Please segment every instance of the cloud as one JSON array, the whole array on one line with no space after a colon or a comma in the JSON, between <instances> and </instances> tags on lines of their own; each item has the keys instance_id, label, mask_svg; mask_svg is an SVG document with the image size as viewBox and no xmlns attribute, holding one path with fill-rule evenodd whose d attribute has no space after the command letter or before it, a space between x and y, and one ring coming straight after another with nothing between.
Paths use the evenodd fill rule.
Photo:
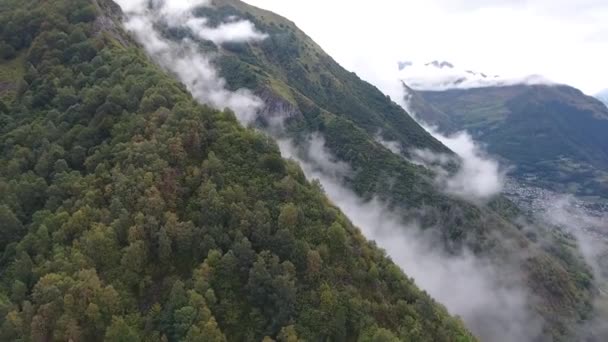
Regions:
<instances>
[{"instance_id":1,"label":"cloud","mask_svg":"<svg viewBox=\"0 0 608 342\"><path fill-rule=\"evenodd\" d=\"M416 160L434 170L437 176L436 181L441 189L447 193L453 195L476 202L485 201L499 194L503 190L506 172L500 168L499 163L487 156L481 148L476 144L468 133L461 132L448 136L442 135L432 128L426 128L433 136L457 154L459 158L456 159L448 155L435 153L428 150L413 150L412 154ZM458 163L459 167L455 173L451 173L446 170L450 163Z\"/></svg>"},{"instance_id":2,"label":"cloud","mask_svg":"<svg viewBox=\"0 0 608 342\"><path fill-rule=\"evenodd\" d=\"M599 291L594 295L593 306L594 311L590 319L580 326L578 330L578 340L595 341L608 341L608 324L606 320L608 316L608 214L605 209L596 209L602 205L585 202L570 195L557 194L547 191L542 191L543 196L534 199L532 205L538 210L537 215L540 220L555 226L559 229L568 233L576 239L578 247L587 265L591 267L593 275L593 284Z\"/></svg>"},{"instance_id":3,"label":"cloud","mask_svg":"<svg viewBox=\"0 0 608 342\"><path fill-rule=\"evenodd\" d=\"M424 165L433 170L436 175L436 182L439 189L449 194L477 203L486 201L499 194L503 189L508 170L501 167L499 163L488 155L480 145L474 141L470 134L464 131L449 135L442 134L434 127L428 125L418 119L415 112L410 108L409 103L410 94L407 94L405 87L401 87L403 94L401 104L418 122L418 123L434 137L458 155L457 159L452 156L423 149L410 150L414 162ZM450 165L459 165L456 172L449 172Z\"/></svg>"},{"instance_id":4,"label":"cloud","mask_svg":"<svg viewBox=\"0 0 608 342\"><path fill-rule=\"evenodd\" d=\"M567 236L575 241L581 256L592 272L593 277L592 282L594 289L593 307L594 311L587 317L591 317L579 325L577 331L571 340L582 341L608 341L608 283L608 207L605 202L588 199L581 199L574 196L557 193L546 189L520 184L514 180L509 180L506 185L505 194L521 208L530 213L535 222L541 223L545 228L556 233L561 236ZM546 244L554 243L554 241L540 241ZM585 275L585 271L581 270L581 275Z\"/></svg>"},{"instance_id":5,"label":"cloud","mask_svg":"<svg viewBox=\"0 0 608 342\"><path fill-rule=\"evenodd\" d=\"M488 8L512 8L523 9L536 12L566 15L570 16L583 14L588 11L608 8L608 4L603 0L581 0L574 2L567 0L432 0L436 3L449 9L463 11L476 10Z\"/></svg>"},{"instance_id":6,"label":"cloud","mask_svg":"<svg viewBox=\"0 0 608 342\"><path fill-rule=\"evenodd\" d=\"M552 194L550 197L536 200L543 201L540 216L544 221L561 228L572 234L576 238L579 243L580 250L587 264L592 267L596 280L603 282L608 282L608 269L603 269L600 260L606 257L608 252L608 238L606 235L608 227L608 214L599 212L588 212L584 210L584 206L582 202L571 195Z\"/></svg>"},{"instance_id":7,"label":"cloud","mask_svg":"<svg viewBox=\"0 0 608 342\"><path fill-rule=\"evenodd\" d=\"M163 8L169 13L177 13L179 14L184 13L194 8L201 6L205 6L209 4L209 0L161 0L156 2L161 3Z\"/></svg>"},{"instance_id":8,"label":"cloud","mask_svg":"<svg viewBox=\"0 0 608 342\"><path fill-rule=\"evenodd\" d=\"M192 18L187 21L186 25L200 38L214 42L217 46L227 42L243 43L241 42L256 41L266 39L267 35L257 31L253 23L245 20L239 20L231 22L223 23L216 27L208 27L206 18Z\"/></svg>"},{"instance_id":9,"label":"cloud","mask_svg":"<svg viewBox=\"0 0 608 342\"><path fill-rule=\"evenodd\" d=\"M569 84L591 94L607 87L608 71L604 66L608 56L608 35L601 35L608 27L608 2L604 0L571 1L567 0L472 0L411 0L407 1L377 0L372 7L365 1L334 0L330 2L321 0L295 1L273 0L246 0L246 2L278 12L292 20L343 66L378 86L376 79L394 75L394 65L405 58L424 62L436 59L445 59L456 64L494 73L509 79L538 74L561 84ZM384 64L391 66L390 74L384 74L380 68ZM334 25L339 16L341 25ZM348 15L343 11L348 7ZM593 35L593 40L585 39Z\"/></svg>"},{"instance_id":10,"label":"cloud","mask_svg":"<svg viewBox=\"0 0 608 342\"><path fill-rule=\"evenodd\" d=\"M539 75L513 76L505 77L498 75L485 73L457 67L438 67L428 63L420 63L410 62L411 64L407 68L395 69L395 73L398 73L398 77L402 80L410 87L417 90L436 91L441 91L449 89L464 89L484 87L488 87L507 86L521 84L534 85L539 84L554 85L555 83L544 77Z\"/></svg>"},{"instance_id":11,"label":"cloud","mask_svg":"<svg viewBox=\"0 0 608 342\"><path fill-rule=\"evenodd\" d=\"M381 132L380 132L374 137L376 141L396 155L402 155L402 150L401 146L398 142L394 141L388 141L383 138Z\"/></svg>"},{"instance_id":12,"label":"cloud","mask_svg":"<svg viewBox=\"0 0 608 342\"><path fill-rule=\"evenodd\" d=\"M440 134L437 129L424 125L425 129L431 133L434 137L457 154L457 156L441 153L437 153L427 149L416 149L409 151L411 158L407 160L417 165L422 165L433 171L435 175L435 181L437 189L451 195L467 200L476 204L480 204L501 193L505 183L507 170L501 167L497 161L488 156L485 152L473 139L467 132L460 132L447 136ZM405 158L401 146L398 142L384 140L379 132L375 137L376 141L395 154ZM448 171L454 166L458 167L455 172Z\"/></svg>"},{"instance_id":13,"label":"cloud","mask_svg":"<svg viewBox=\"0 0 608 342\"><path fill-rule=\"evenodd\" d=\"M205 5L207 1L169 1L156 3L156 7L147 7L147 1L119 0L118 4L127 9L127 19L124 25L144 47L149 55L163 67L176 75L192 94L197 101L213 106L219 109L229 108L234 111L238 119L245 125L252 123L264 105L262 100L256 96L248 89L240 89L234 92L227 89L226 82L219 74L213 64L212 57L200 52L196 43L188 38L178 41L171 41L163 37L161 33L157 30L155 24L161 22L173 27L188 28L194 27L200 29L195 33L200 37L204 37L217 43L230 42L242 42L263 39L262 34L256 31L252 24L247 21L234 21L222 24L216 28L208 28L204 19L195 19L190 12L195 7Z\"/></svg>"},{"instance_id":14,"label":"cloud","mask_svg":"<svg viewBox=\"0 0 608 342\"><path fill-rule=\"evenodd\" d=\"M530 299L516 270L506 263L499 270L466 250L458 256L446 255L442 250L435 248L438 244L435 237L422 231L415 220L404 222L398 215L377 199L366 202L344 186L340 179L350 171L343 163L337 162L324 147L323 137L319 135L312 135L307 144L297 148L288 140L279 140L279 146L284 157L291 158L299 162L308 179L318 179L329 197L363 233L368 239L373 240L386 251L393 261L401 267L408 276L413 277L418 286L425 290L434 298L446 306L451 313L461 316L466 324L481 340L494 341L532 341L541 334L542 321L538 315L529 310L528 305Z\"/></svg>"}]
</instances>

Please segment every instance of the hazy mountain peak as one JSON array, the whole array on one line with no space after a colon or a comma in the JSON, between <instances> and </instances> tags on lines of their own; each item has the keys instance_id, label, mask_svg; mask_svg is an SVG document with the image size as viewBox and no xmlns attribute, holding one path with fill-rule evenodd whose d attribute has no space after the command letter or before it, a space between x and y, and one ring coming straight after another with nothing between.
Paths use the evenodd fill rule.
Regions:
<instances>
[{"instance_id":1,"label":"hazy mountain peak","mask_svg":"<svg viewBox=\"0 0 608 342\"><path fill-rule=\"evenodd\" d=\"M454 67L455 66L451 63L446 61L441 61L435 60L431 62L425 64L425 66L438 68L441 69L447 68L449 69L453 69Z\"/></svg>"},{"instance_id":2,"label":"hazy mountain peak","mask_svg":"<svg viewBox=\"0 0 608 342\"><path fill-rule=\"evenodd\" d=\"M550 84L552 82L540 75L531 75L515 77L511 76L503 76L493 73L485 72L481 72L471 68L462 68L448 61L433 60L427 63L419 63L408 61L398 63L399 69L399 77L413 89L420 90L437 91L451 89L463 89L493 86L503 86L521 84Z\"/></svg>"}]
</instances>

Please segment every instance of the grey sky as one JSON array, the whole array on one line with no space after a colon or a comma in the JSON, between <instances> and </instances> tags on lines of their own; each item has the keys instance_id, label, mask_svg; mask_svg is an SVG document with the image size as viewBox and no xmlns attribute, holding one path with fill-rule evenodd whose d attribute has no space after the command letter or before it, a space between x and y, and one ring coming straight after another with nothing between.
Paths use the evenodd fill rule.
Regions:
<instances>
[{"instance_id":1,"label":"grey sky","mask_svg":"<svg viewBox=\"0 0 608 342\"><path fill-rule=\"evenodd\" d=\"M277 12L293 21L345 67L356 72L373 83L389 77L398 60L414 60L420 62L438 59L447 60L461 67L511 77L517 77L533 74L541 74L556 82L570 84L592 95L608 86L608 0L495 0L491 1L471 0L410 0L406 1L378 0L372 2L353 0L244 0L251 4Z\"/></svg>"}]
</instances>

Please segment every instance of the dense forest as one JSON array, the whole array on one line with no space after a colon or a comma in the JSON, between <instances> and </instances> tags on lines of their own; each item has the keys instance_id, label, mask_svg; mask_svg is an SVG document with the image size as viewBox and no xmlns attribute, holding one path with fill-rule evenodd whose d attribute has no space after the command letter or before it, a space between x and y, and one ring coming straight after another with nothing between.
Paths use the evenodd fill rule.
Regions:
<instances>
[{"instance_id":1,"label":"dense forest","mask_svg":"<svg viewBox=\"0 0 608 342\"><path fill-rule=\"evenodd\" d=\"M259 31L269 34L264 41L246 44L225 44L218 48L210 47L200 40L201 45L219 55L217 62L222 74L232 89L247 87L264 100L268 107L287 111L284 134L304 148L309 135L316 134L324 136L324 146L333 157L351 167L353 171L340 180L363 200L379 199L406 220L416 220L425 232L436 235L440 251L453 255L469 251L504 272L508 265L516 265L531 296L527 304L543 318L543 338L555 341L570 341L578 325L592 315L592 303L596 293L591 272L580 256L575 242L568 236L547 228L540 222L528 222L523 212L501 194L482 204L447 194L437 187L431 171L412 162L412 150L421 149L452 155L450 151L413 120L405 110L375 87L341 66L308 36L287 19L237 0L212 0L214 7L203 7L194 14L217 24L234 16L251 21ZM168 39L178 39L193 33L168 30L164 33ZM378 142L378 137L397 145L401 153L394 153ZM262 127L269 124L263 119L257 124Z\"/></svg>"},{"instance_id":2,"label":"dense forest","mask_svg":"<svg viewBox=\"0 0 608 342\"><path fill-rule=\"evenodd\" d=\"M337 208L330 203L317 183L309 183L296 163L282 159L275 143L263 134L241 127L231 111L217 111L195 102L184 87L162 72L120 28L119 7L106 0L0 0L0 252L0 341L216 341L235 340L294 341L300 340L367 341L467 341L475 339L460 322L413 284L378 248L368 242Z\"/></svg>"}]
</instances>

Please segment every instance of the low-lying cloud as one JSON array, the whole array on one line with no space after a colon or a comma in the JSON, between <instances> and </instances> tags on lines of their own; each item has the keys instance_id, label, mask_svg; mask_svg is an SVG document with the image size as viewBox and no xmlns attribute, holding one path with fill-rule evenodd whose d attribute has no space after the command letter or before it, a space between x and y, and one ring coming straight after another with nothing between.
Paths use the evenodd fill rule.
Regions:
<instances>
[{"instance_id":1,"label":"low-lying cloud","mask_svg":"<svg viewBox=\"0 0 608 342\"><path fill-rule=\"evenodd\" d=\"M469 200L476 203L486 201L499 194L503 189L507 172L495 159L491 158L479 144L465 130L451 135L444 135L436 128L425 123L420 120L409 104L410 96L407 92L405 87L402 87L404 99L399 102L405 110L416 119L421 126L435 138L458 155L458 161L449 155L418 149L411 152L416 161L434 170L436 175L436 181L440 188L449 194ZM449 172L445 167L454 162L460 166L456 172Z\"/></svg>"},{"instance_id":2,"label":"low-lying cloud","mask_svg":"<svg viewBox=\"0 0 608 342\"><path fill-rule=\"evenodd\" d=\"M586 262L591 268L594 279L593 284L599 291L595 296L593 303L594 312L591 320L579 327L578 335L581 340L596 341L608 341L608 324L606 320L608 314L608 212L588 212L581 205L581 201L569 195L556 195L544 203L544 208L540 215L545 221L556 226L569 233L576 239L580 251Z\"/></svg>"},{"instance_id":3,"label":"low-lying cloud","mask_svg":"<svg viewBox=\"0 0 608 342\"><path fill-rule=\"evenodd\" d=\"M555 83L540 75L534 75L512 76L507 77L470 70L458 68L448 62L442 62L445 64L438 64L434 61L430 63L426 63L408 62L411 63L404 68L402 63L398 69L394 71L403 82L413 89L428 91L442 91L450 89L465 89L487 87L499 87L516 85L520 84L535 85L540 84L553 85Z\"/></svg>"},{"instance_id":4,"label":"low-lying cloud","mask_svg":"<svg viewBox=\"0 0 608 342\"><path fill-rule=\"evenodd\" d=\"M435 171L438 187L449 194L476 202L490 199L502 191L506 172L502 170L498 162L488 157L467 132L460 132L449 136L445 136L439 133L433 128L425 128L437 139L457 154L459 158L448 155L420 149L412 151L413 159ZM457 172L451 173L446 169L452 162L459 165Z\"/></svg>"},{"instance_id":5,"label":"low-lying cloud","mask_svg":"<svg viewBox=\"0 0 608 342\"><path fill-rule=\"evenodd\" d=\"M374 137L376 141L376 142L381 143L380 144L393 153L397 155L402 155L403 152L401 146L398 142L385 140L382 136L381 132L380 132Z\"/></svg>"},{"instance_id":6,"label":"low-lying cloud","mask_svg":"<svg viewBox=\"0 0 608 342\"><path fill-rule=\"evenodd\" d=\"M401 267L407 275L414 278L416 283L433 297L446 306L451 313L459 315L471 330L484 341L531 341L541 335L542 320L528 308L529 296L519 278L517 272L506 265L500 270L495 269L492 265L466 251L457 256L448 255L438 248L433 236L422 231L415 219L405 223L398 214L392 211L383 203L376 199L366 202L342 184L341 177L346 175L349 169L344 163L338 162L325 150L323 137L319 135L312 135L307 144L296 148L289 140L279 140L279 146L284 157L291 158L299 162L308 179L318 179L329 197L363 233L368 239L376 241L378 245L386 250L391 259ZM509 285L502 281L509 278ZM510 271L514 272L505 277Z\"/></svg>"},{"instance_id":7,"label":"low-lying cloud","mask_svg":"<svg viewBox=\"0 0 608 342\"><path fill-rule=\"evenodd\" d=\"M247 89L240 89L234 92L227 89L226 81L221 77L213 64L212 56L201 53L197 43L191 39L187 38L177 41L164 38L157 28L157 24L164 24L174 28L189 29L197 37L212 41L217 44L228 42L239 43L264 39L265 35L257 31L251 22L243 20L233 20L213 28L206 26L206 18L193 18L192 11L195 7L207 5L207 1L195 0L164 1L151 3L147 1L137 0L118 0L119 5L124 9L127 16L125 26L144 47L149 55L165 69L175 74L199 102L210 105L219 109L229 108L234 111L238 119L245 125L252 123L263 106L263 101Z\"/></svg>"},{"instance_id":8,"label":"low-lying cloud","mask_svg":"<svg viewBox=\"0 0 608 342\"><path fill-rule=\"evenodd\" d=\"M186 24L199 38L211 41L218 45L228 42L239 43L262 40L267 38L267 35L258 31L252 22L244 20L239 20L222 23L216 27L212 27L207 24L207 19L203 18L191 18Z\"/></svg>"},{"instance_id":9,"label":"low-lying cloud","mask_svg":"<svg viewBox=\"0 0 608 342\"><path fill-rule=\"evenodd\" d=\"M579 325L576 333L572 339L579 341L608 341L608 324L606 319L608 315L608 204L575 197L528 185L523 185L514 180L509 180L506 185L505 194L523 209L529 212L538 222L542 222L550 229L567 234L577 242L578 250L593 274L593 287L599 290L594 294L593 303L594 311L588 320ZM555 243L552 241L543 241L543 243Z\"/></svg>"},{"instance_id":10,"label":"low-lying cloud","mask_svg":"<svg viewBox=\"0 0 608 342\"><path fill-rule=\"evenodd\" d=\"M379 68L380 72L375 74L374 84L407 112L426 130L436 139L457 154L457 157L425 150L403 151L398 142L384 140L381 135L377 133L375 140L396 154L402 155L403 152L407 152L415 158L411 162L423 165L433 170L436 175L436 184L438 189L452 195L478 204L486 201L497 195L502 191L508 170L502 167L497 161L487 154L482 146L475 142L471 135L464 131L451 135L442 134L436 128L426 124L419 119L409 104L410 96L395 70ZM445 169L448 164L460 166L457 172L451 172Z\"/></svg>"},{"instance_id":11,"label":"low-lying cloud","mask_svg":"<svg viewBox=\"0 0 608 342\"><path fill-rule=\"evenodd\" d=\"M538 214L543 221L560 228L571 234L577 241L582 255L585 259L586 263L591 267L597 284L608 284L608 213L599 211L588 211L585 207L585 202L577 199L571 195L564 195L554 194L550 197L536 200L537 201L543 201L542 206Z\"/></svg>"}]
</instances>

